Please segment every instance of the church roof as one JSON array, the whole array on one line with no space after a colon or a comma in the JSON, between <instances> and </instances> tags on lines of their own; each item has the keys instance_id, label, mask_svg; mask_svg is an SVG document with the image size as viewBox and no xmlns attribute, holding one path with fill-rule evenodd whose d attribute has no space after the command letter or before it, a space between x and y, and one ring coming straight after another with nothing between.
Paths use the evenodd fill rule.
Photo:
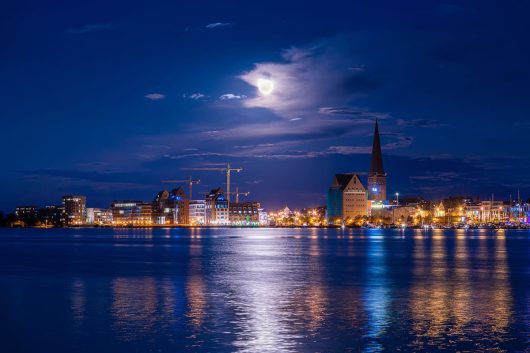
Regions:
<instances>
[{"instance_id":1,"label":"church roof","mask_svg":"<svg viewBox=\"0 0 530 353\"><path fill-rule=\"evenodd\" d=\"M333 182L331 186L331 188L339 189L341 190L345 190L348 186L352 180L353 178L357 178L359 180L359 184L362 185L362 183L359 178L357 174L351 173L347 174L335 174Z\"/></svg>"},{"instance_id":2,"label":"church roof","mask_svg":"<svg viewBox=\"0 0 530 353\"><path fill-rule=\"evenodd\" d=\"M339 186L341 190L344 190L353 177L353 174L337 174L335 175L334 186Z\"/></svg>"},{"instance_id":3,"label":"church roof","mask_svg":"<svg viewBox=\"0 0 530 353\"><path fill-rule=\"evenodd\" d=\"M380 140L378 125L377 119L376 120L374 132L372 151L372 156L370 168L370 175L381 174L385 174L383 164L382 154Z\"/></svg>"}]
</instances>

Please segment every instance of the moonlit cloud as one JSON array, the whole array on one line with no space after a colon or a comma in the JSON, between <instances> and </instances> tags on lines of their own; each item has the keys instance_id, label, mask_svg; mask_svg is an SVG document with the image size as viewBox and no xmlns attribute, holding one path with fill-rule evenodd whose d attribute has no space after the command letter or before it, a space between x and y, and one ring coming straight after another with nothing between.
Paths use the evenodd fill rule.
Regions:
<instances>
[{"instance_id":1,"label":"moonlit cloud","mask_svg":"<svg viewBox=\"0 0 530 353\"><path fill-rule=\"evenodd\" d=\"M142 161L165 159L184 161L246 158L250 160L298 160L321 158L342 159L369 154L371 150L371 137L374 119L383 120L382 129L383 150L389 151L407 148L413 142L413 138L395 131L399 126L391 113L373 110L362 100L380 86L371 76L370 69L358 62L343 38L322 39L307 46L293 47L284 51L280 60L276 62L259 63L250 71L238 77L256 89L254 94L227 93L217 96L218 105L205 105L204 109L210 108L232 110L234 114L230 121L210 119L205 129L197 129L191 126L182 128L177 135L157 136L156 143L171 145L170 149L142 151ZM258 79L272 80L274 88L267 96L258 90ZM206 97L203 93L196 92L182 96L187 99L202 100ZM240 101L241 104L221 104L220 101ZM144 143L155 143L149 137ZM200 146L200 151L192 149Z\"/></svg>"},{"instance_id":2,"label":"moonlit cloud","mask_svg":"<svg viewBox=\"0 0 530 353\"><path fill-rule=\"evenodd\" d=\"M112 29L112 24L108 23L96 23L94 24L87 24L79 27L73 28L66 30L67 33L72 34L84 34L93 32L97 32Z\"/></svg>"},{"instance_id":3,"label":"moonlit cloud","mask_svg":"<svg viewBox=\"0 0 530 353\"><path fill-rule=\"evenodd\" d=\"M231 24L232 23L224 22L214 22L216 23L211 23L205 26L206 29L211 29L223 27L230 26Z\"/></svg>"},{"instance_id":4,"label":"moonlit cloud","mask_svg":"<svg viewBox=\"0 0 530 353\"><path fill-rule=\"evenodd\" d=\"M397 124L401 126L413 127L426 128L432 128L441 127L445 125L436 120L426 119L410 119L412 120L397 119Z\"/></svg>"},{"instance_id":5,"label":"moonlit cloud","mask_svg":"<svg viewBox=\"0 0 530 353\"><path fill-rule=\"evenodd\" d=\"M414 139L412 137L403 135L401 134L393 134L393 140L383 145L382 148L384 150L392 150L404 148L410 146L413 142Z\"/></svg>"},{"instance_id":6,"label":"moonlit cloud","mask_svg":"<svg viewBox=\"0 0 530 353\"><path fill-rule=\"evenodd\" d=\"M329 153L333 153L346 155L357 154L367 154L371 152L371 146L331 146L327 149Z\"/></svg>"},{"instance_id":7,"label":"moonlit cloud","mask_svg":"<svg viewBox=\"0 0 530 353\"><path fill-rule=\"evenodd\" d=\"M107 172L109 171L102 172L90 170L72 170L50 169L36 169L20 171L20 173L27 181L31 180L41 182L54 182L58 187L66 190L73 187L102 191L106 190L108 191L140 189L149 189L153 187L152 183L134 182L123 181L133 179L137 172L129 172L119 171Z\"/></svg>"},{"instance_id":8,"label":"moonlit cloud","mask_svg":"<svg viewBox=\"0 0 530 353\"><path fill-rule=\"evenodd\" d=\"M188 94L183 94L183 98L194 100L206 100L207 96L204 94L197 92L196 93Z\"/></svg>"},{"instance_id":9,"label":"moonlit cloud","mask_svg":"<svg viewBox=\"0 0 530 353\"><path fill-rule=\"evenodd\" d=\"M150 100L151 100L155 101L164 99L166 96L164 94L158 93L149 93L151 94L146 94L144 97Z\"/></svg>"},{"instance_id":10,"label":"moonlit cloud","mask_svg":"<svg viewBox=\"0 0 530 353\"><path fill-rule=\"evenodd\" d=\"M388 113L372 112L365 109L360 108L342 107L321 107L318 111L322 114L330 115L343 116L347 116L362 119L369 119L373 120L377 119L382 120L390 118L390 116Z\"/></svg>"},{"instance_id":11,"label":"moonlit cloud","mask_svg":"<svg viewBox=\"0 0 530 353\"><path fill-rule=\"evenodd\" d=\"M341 37L321 40L304 47L293 47L284 51L281 60L274 62L256 63L253 69L239 76L241 80L252 86L257 88L257 84L260 79L266 79L274 82L274 90L268 95L257 94L244 102L244 106L250 108L267 108L282 118L291 119L294 115L299 116L314 115L320 112L318 108L350 105L355 103L355 99L361 97L378 86L378 82L369 76L368 70L344 70L351 65L351 48L349 48L348 41Z\"/></svg>"},{"instance_id":12,"label":"moonlit cloud","mask_svg":"<svg viewBox=\"0 0 530 353\"><path fill-rule=\"evenodd\" d=\"M428 172L421 175L413 175L409 177L410 179L419 180L433 181L443 183L453 182L457 179L461 179L464 175L463 173L453 172L438 172L434 173L432 172Z\"/></svg>"},{"instance_id":13,"label":"moonlit cloud","mask_svg":"<svg viewBox=\"0 0 530 353\"><path fill-rule=\"evenodd\" d=\"M372 130L372 122L338 119L340 120L329 120L324 123L317 120L310 120L300 124L295 121L285 120L263 123L249 123L225 128L221 130L210 130L203 132L212 138L219 139L233 139L242 141L244 140L267 139L277 141L310 141L316 139L325 139L348 135L362 135L369 134Z\"/></svg>"},{"instance_id":14,"label":"moonlit cloud","mask_svg":"<svg viewBox=\"0 0 530 353\"><path fill-rule=\"evenodd\" d=\"M214 22L206 25L192 26L184 28L185 33L186 32L198 32L217 29L221 28L226 27L232 26L234 24L227 22Z\"/></svg>"},{"instance_id":15,"label":"moonlit cloud","mask_svg":"<svg viewBox=\"0 0 530 353\"><path fill-rule=\"evenodd\" d=\"M224 94L220 96L219 95L219 100L242 100L247 98L247 96L245 95L240 95L229 93L225 94Z\"/></svg>"},{"instance_id":16,"label":"moonlit cloud","mask_svg":"<svg viewBox=\"0 0 530 353\"><path fill-rule=\"evenodd\" d=\"M363 65L360 66L350 67L347 68L347 70L354 71L363 71L365 70L365 66Z\"/></svg>"}]
</instances>

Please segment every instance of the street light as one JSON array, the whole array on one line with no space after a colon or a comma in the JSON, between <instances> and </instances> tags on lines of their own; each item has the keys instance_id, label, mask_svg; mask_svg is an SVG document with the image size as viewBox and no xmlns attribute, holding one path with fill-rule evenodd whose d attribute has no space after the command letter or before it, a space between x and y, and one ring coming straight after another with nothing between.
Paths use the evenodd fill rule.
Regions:
<instances>
[{"instance_id":1,"label":"street light","mask_svg":"<svg viewBox=\"0 0 530 353\"><path fill-rule=\"evenodd\" d=\"M399 206L399 192L397 192L395 193L396 197L396 205Z\"/></svg>"}]
</instances>

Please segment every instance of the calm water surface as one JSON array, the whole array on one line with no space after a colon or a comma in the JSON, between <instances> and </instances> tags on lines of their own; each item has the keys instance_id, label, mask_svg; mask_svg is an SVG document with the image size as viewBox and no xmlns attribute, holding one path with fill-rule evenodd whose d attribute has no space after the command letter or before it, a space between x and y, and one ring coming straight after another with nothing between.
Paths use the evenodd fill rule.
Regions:
<instances>
[{"instance_id":1,"label":"calm water surface","mask_svg":"<svg viewBox=\"0 0 530 353\"><path fill-rule=\"evenodd\" d=\"M352 352L405 351L426 352L459 351L530 352L530 231L435 231L426 233L412 230L223 229L92 229L20 230L0 229L0 352Z\"/></svg>"}]
</instances>

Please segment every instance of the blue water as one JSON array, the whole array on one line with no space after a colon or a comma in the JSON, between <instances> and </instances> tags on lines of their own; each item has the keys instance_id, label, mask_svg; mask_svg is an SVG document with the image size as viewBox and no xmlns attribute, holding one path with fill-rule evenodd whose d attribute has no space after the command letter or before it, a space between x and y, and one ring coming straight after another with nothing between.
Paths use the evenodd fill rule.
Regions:
<instances>
[{"instance_id":1,"label":"blue water","mask_svg":"<svg viewBox=\"0 0 530 353\"><path fill-rule=\"evenodd\" d=\"M435 231L427 233L411 230L221 229L47 229L0 229L0 352L347 352L410 351L421 352L530 351L530 231Z\"/></svg>"}]
</instances>

